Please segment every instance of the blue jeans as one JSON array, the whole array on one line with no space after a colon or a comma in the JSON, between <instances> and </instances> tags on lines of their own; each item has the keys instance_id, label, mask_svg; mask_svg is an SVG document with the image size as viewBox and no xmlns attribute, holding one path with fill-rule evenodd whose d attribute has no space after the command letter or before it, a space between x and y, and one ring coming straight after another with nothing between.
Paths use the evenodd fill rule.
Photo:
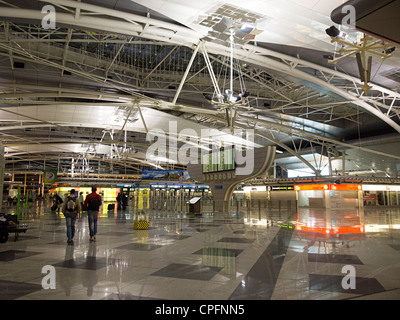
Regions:
<instances>
[{"instance_id":1,"label":"blue jeans","mask_svg":"<svg viewBox=\"0 0 400 320\"><path fill-rule=\"evenodd\" d=\"M99 211L92 211L88 210L88 220L90 237L92 237L96 235L97 233L97 223Z\"/></svg>"},{"instance_id":2,"label":"blue jeans","mask_svg":"<svg viewBox=\"0 0 400 320\"><path fill-rule=\"evenodd\" d=\"M75 232L75 223L77 215L77 213L64 213L65 218L66 218L67 236L68 240L72 240L74 236Z\"/></svg>"}]
</instances>

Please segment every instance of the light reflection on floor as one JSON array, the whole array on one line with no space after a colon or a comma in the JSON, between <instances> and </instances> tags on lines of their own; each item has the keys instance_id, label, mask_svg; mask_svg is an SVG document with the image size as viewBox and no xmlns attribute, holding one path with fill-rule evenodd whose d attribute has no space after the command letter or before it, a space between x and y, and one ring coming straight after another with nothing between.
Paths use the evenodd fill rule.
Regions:
<instances>
[{"instance_id":1,"label":"light reflection on floor","mask_svg":"<svg viewBox=\"0 0 400 320\"><path fill-rule=\"evenodd\" d=\"M102 210L99 219L99 232L95 243L89 241L87 218L84 213L77 221L77 232L72 246L66 244L65 220L62 214L51 213L49 204L40 204L22 212L20 223L29 224L29 230L15 242L12 233L8 242L0 244L0 299L29 299L52 300L79 299L162 299L174 300L187 299L205 300L270 299L400 299L400 208L367 208L363 210L344 210L301 209L297 211L262 208L222 214L205 214L200 218L181 213L154 211L146 212L150 222L150 230L133 230L133 221L136 217L132 207L125 212ZM42 290L41 283L43 276L41 270L44 265L53 265L56 269L56 290ZM354 266L358 285L356 289L345 289L339 284L345 275L341 269L347 265ZM14 208L5 207L3 212L13 212Z\"/></svg>"}]
</instances>

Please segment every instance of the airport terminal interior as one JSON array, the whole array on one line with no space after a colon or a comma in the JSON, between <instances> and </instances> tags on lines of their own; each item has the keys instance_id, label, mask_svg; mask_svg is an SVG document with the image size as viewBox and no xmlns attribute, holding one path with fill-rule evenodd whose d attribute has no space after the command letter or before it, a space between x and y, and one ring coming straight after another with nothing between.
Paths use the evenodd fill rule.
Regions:
<instances>
[{"instance_id":1,"label":"airport terminal interior","mask_svg":"<svg viewBox=\"0 0 400 320\"><path fill-rule=\"evenodd\" d=\"M220 301L309 300L400 300L400 0L217 0L190 1L182 0L0 0L0 300L136 300L169 301L187 300ZM87 206L78 206L72 241L68 241L66 211L57 198L67 204L70 193L83 203L94 187L102 200L97 216L97 235L92 238Z\"/></svg>"}]
</instances>

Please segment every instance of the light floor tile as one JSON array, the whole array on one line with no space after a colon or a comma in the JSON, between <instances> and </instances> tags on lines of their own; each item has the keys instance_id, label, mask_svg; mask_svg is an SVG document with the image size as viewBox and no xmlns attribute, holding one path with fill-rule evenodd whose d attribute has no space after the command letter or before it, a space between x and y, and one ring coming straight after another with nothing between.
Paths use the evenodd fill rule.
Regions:
<instances>
[{"instance_id":1,"label":"light floor tile","mask_svg":"<svg viewBox=\"0 0 400 320\"><path fill-rule=\"evenodd\" d=\"M64 215L48 213L43 205L36 213L22 221L29 224L29 230L16 242L11 235L9 242L0 244L0 283L15 286L5 298L23 300L99 300L106 299L135 300L139 299L200 300L257 299L288 300L400 299L400 241L392 230L366 233L362 235L346 235L338 237L305 234L286 227L296 223L294 212L262 208L261 216L269 218L269 224L264 226L246 224L244 218L248 215L210 214L199 218L168 212L149 212L150 230L133 230L133 212L127 212L124 216L114 213L99 216L97 242L89 242L87 218L84 214L76 223L77 228L73 245L67 245ZM361 281L360 292L351 293L340 290L336 282L343 278L342 268L346 265L354 266L357 278ZM54 266L56 271L56 290L45 290L40 286L43 278L42 266ZM370 216L375 224L379 216L383 222L387 211L378 209L364 218L367 223ZM258 218L258 210L248 212L253 222ZM400 219L400 208L390 213Z\"/></svg>"}]
</instances>

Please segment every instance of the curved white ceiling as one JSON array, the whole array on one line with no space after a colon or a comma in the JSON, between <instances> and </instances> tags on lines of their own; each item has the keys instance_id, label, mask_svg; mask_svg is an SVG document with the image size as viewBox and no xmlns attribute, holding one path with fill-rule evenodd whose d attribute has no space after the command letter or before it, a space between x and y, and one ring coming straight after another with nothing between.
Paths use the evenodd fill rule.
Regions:
<instances>
[{"instance_id":1,"label":"curved white ceiling","mask_svg":"<svg viewBox=\"0 0 400 320\"><path fill-rule=\"evenodd\" d=\"M205 26L204 21L216 14L222 8L233 8L232 12L226 14L235 15L235 10L258 17L255 26L260 31L253 44L247 44L236 50L235 56L244 62L296 79L313 84L313 86L334 94L377 117L399 133L400 129L396 116L397 105L384 108L367 97L356 96L341 84L337 85L329 81L334 78L360 85L359 79L344 72L327 67L300 57L295 57L258 46L257 43L275 44L328 52L333 52L334 47L324 30L333 24L330 18L331 11L343 3L342 0L323 1L319 0L252 0L244 2L235 0L219 1L205 0L196 2L183 0L140 0L134 1L180 24L175 24L127 12L113 10L90 3L67 0L49 0L44 2L71 9L71 13L61 12L57 13L57 23L80 28L141 37L169 44L176 44L188 46L194 49L201 39L208 36L211 29ZM119 130L124 126L126 130L144 133L156 128L168 131L167 121L177 121L179 128L192 128L197 131L208 127L161 111L171 110L212 116L215 112L209 109L179 104L142 97L149 108L143 107L142 117L135 111L135 121L124 124L124 116L132 101L116 99L121 105L97 104L95 108L88 105L70 104L8 106L0 110L0 121L19 121L23 126L25 122L41 122L44 127L50 125L92 128L107 128ZM40 20L43 16L40 11L28 9L18 9L10 7L1 7L1 13L3 17ZM49 152L51 145L29 146L21 144L20 148L16 146L10 147L10 152L17 153ZM229 54L225 45L206 41L200 51L204 50L216 56ZM396 102L400 95L397 91L376 83L372 86L388 100ZM61 151L81 153L85 151L84 147L72 143L70 147L58 144L53 145ZM24 45L14 49L14 53L23 55L28 59L30 54ZM390 64L398 66L397 61L399 56L397 52ZM318 78L307 70L319 71L323 76ZM6 49L8 45L2 42L0 48ZM120 108L124 102L125 109L122 113ZM86 15L88 10L95 14ZM35 62L46 63L45 59L39 61ZM151 109L152 105L159 110Z\"/></svg>"}]
</instances>

